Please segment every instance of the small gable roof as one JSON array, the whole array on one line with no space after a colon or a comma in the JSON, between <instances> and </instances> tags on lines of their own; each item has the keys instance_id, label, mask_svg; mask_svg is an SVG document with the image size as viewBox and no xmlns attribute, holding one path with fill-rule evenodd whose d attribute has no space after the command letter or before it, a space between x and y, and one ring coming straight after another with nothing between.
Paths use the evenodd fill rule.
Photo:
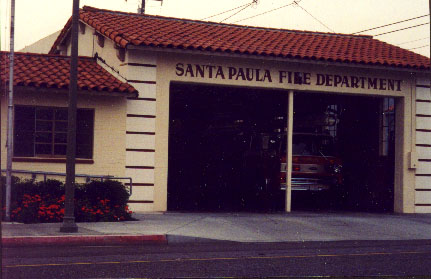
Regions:
<instances>
[{"instance_id":1,"label":"small gable roof","mask_svg":"<svg viewBox=\"0 0 431 279\"><path fill-rule=\"evenodd\" d=\"M70 69L70 58L69 56L15 52L14 55L14 86L20 86L40 88L69 89ZM128 96L133 96L137 95L137 90L132 86L127 83L121 81L100 66L93 57L79 57L78 62L78 83L77 81L78 90L84 91L118 93L123 93ZM2 51L0 54L0 85L5 86L9 83L9 52Z\"/></svg>"},{"instance_id":2,"label":"small gable roof","mask_svg":"<svg viewBox=\"0 0 431 279\"><path fill-rule=\"evenodd\" d=\"M115 42L119 46L125 48L129 46L146 46L172 49L195 50L223 53L230 53L283 58L287 60L293 59L385 66L393 68L430 69L430 59L426 57L405 49L374 39L370 36L312 32L265 28L226 24L129 13L98 9L92 7L84 6L80 11L80 20L92 27L98 32ZM50 52L55 53L57 48L68 35L72 20L69 20L52 47Z\"/></svg>"}]
</instances>

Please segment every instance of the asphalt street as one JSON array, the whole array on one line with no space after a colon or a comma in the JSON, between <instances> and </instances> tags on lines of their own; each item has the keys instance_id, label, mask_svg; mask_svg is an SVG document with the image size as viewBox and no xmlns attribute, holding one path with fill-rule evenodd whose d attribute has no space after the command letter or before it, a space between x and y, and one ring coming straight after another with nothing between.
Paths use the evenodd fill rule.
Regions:
<instances>
[{"instance_id":1,"label":"asphalt street","mask_svg":"<svg viewBox=\"0 0 431 279\"><path fill-rule=\"evenodd\" d=\"M115 278L206 277L270 277L331 276L347 278L358 276L372 276L376 278L431 278L431 241L423 240L411 241L344 241L322 242L260 243L242 243L225 241L205 243L180 243L165 245L125 246L96 246L3 248L2 276L5 278Z\"/></svg>"}]
</instances>

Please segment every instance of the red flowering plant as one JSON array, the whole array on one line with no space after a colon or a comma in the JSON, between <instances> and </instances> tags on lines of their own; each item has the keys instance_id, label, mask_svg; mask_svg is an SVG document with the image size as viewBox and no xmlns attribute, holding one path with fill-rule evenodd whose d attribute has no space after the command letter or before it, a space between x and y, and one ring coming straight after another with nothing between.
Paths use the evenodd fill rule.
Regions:
<instances>
[{"instance_id":1,"label":"red flowering plant","mask_svg":"<svg viewBox=\"0 0 431 279\"><path fill-rule=\"evenodd\" d=\"M79 200L75 209L75 216L77 222L84 222L107 221L120 221L133 220L132 216L132 211L130 211L127 205L123 206L118 205L111 205L110 200L106 198L101 200L99 196L96 204L92 205L88 200Z\"/></svg>"},{"instance_id":2,"label":"red flowering plant","mask_svg":"<svg viewBox=\"0 0 431 279\"><path fill-rule=\"evenodd\" d=\"M48 193L42 196L37 194L35 195L24 194L19 204L15 204L11 213L11 219L18 222L28 223L51 222L58 222L62 221L64 214L64 194L59 198L52 198Z\"/></svg>"},{"instance_id":3,"label":"red flowering plant","mask_svg":"<svg viewBox=\"0 0 431 279\"><path fill-rule=\"evenodd\" d=\"M13 201L11 212L11 220L16 222L31 223L62 222L64 214L64 204L65 200L63 183L56 180L49 180L45 182L36 182L29 180L15 180L12 193ZM77 222L112 221L118 221L133 220L132 214L127 205L129 195L125 187L121 183L114 181L93 181L87 184L77 185L75 193L75 217ZM3 217L5 210L3 206Z\"/></svg>"}]
</instances>

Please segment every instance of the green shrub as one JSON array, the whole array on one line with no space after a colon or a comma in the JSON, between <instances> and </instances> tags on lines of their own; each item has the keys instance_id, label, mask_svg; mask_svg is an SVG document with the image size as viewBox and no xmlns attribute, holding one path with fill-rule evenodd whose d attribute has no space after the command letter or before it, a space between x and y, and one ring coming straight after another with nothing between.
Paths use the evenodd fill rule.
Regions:
<instances>
[{"instance_id":1,"label":"green shrub","mask_svg":"<svg viewBox=\"0 0 431 279\"><path fill-rule=\"evenodd\" d=\"M64 215L65 188L63 183L57 180L48 180L45 182L35 182L31 180L21 180L14 177L12 185L12 197L11 220L26 223L51 222L61 222ZM130 196L122 183L110 180L102 181L92 181L88 183L76 185L75 194L75 217L77 222L112 221L116 221L133 220L132 213L128 208L127 203ZM2 192L4 193L5 184L2 184ZM5 208L3 205L3 217Z\"/></svg>"},{"instance_id":2,"label":"green shrub","mask_svg":"<svg viewBox=\"0 0 431 279\"><path fill-rule=\"evenodd\" d=\"M129 194L122 183L112 180L98 181L94 180L86 184L79 185L76 190L75 195L76 199L87 199L90 203L95 204L100 200L109 199L109 205L117 205L124 206L128 204Z\"/></svg>"},{"instance_id":3,"label":"green shrub","mask_svg":"<svg viewBox=\"0 0 431 279\"><path fill-rule=\"evenodd\" d=\"M2 208L5 204L6 192L6 177L2 175L0 180L1 182L1 196ZM18 177L12 176L12 184L13 186L11 190L11 194L12 200L16 200L17 195L16 192L16 187L14 187L20 180Z\"/></svg>"}]
</instances>

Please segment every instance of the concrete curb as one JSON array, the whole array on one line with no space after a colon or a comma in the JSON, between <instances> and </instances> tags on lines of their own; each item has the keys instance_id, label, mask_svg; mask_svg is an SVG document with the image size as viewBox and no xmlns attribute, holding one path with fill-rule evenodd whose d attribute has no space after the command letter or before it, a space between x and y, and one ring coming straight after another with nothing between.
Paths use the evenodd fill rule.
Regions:
<instances>
[{"instance_id":1,"label":"concrete curb","mask_svg":"<svg viewBox=\"0 0 431 279\"><path fill-rule=\"evenodd\" d=\"M21 247L44 246L73 246L96 245L132 245L155 244L168 244L167 237L164 235L93 235L95 236L84 235L80 236L58 236L18 237L3 237L1 241L3 247Z\"/></svg>"}]
</instances>

